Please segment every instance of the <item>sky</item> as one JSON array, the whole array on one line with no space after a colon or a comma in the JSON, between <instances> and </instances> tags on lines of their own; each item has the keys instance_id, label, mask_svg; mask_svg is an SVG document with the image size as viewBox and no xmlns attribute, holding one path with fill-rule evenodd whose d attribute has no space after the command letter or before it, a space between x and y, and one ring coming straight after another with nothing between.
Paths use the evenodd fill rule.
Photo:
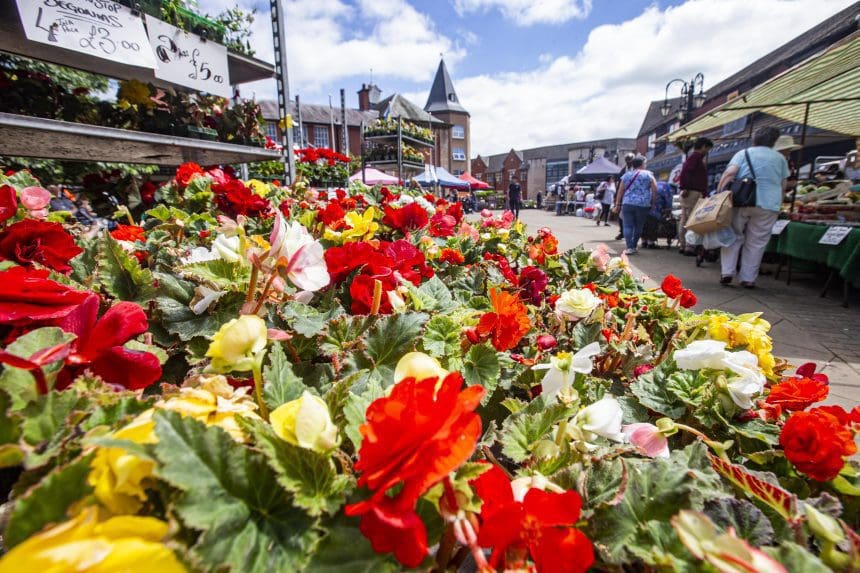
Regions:
<instances>
[{"instance_id":1,"label":"sky","mask_svg":"<svg viewBox=\"0 0 860 573\"><path fill-rule=\"evenodd\" d=\"M650 101L664 98L667 82L675 78L688 79L701 72L705 79L705 90L854 2L849 0L283 0L287 22L288 67L291 96L300 95L303 102L327 104L329 93L338 106L340 88L346 89L347 106L357 107L357 89L372 80L386 96L397 91L423 107L440 58L444 58L460 101L471 114L472 157L540 146L613 137L636 137ZM269 0L197 0L199 10L213 15L235 5L257 11L252 45L261 59L273 61ZM275 99L274 81L243 85L242 96ZM679 83L670 88L669 97L679 96Z\"/></svg>"}]
</instances>

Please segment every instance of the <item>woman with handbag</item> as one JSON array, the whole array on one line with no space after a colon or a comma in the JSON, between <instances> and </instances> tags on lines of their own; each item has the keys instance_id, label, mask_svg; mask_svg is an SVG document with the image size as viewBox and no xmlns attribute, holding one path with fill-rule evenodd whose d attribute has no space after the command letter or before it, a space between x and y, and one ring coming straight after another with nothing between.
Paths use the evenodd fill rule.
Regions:
<instances>
[{"instance_id":1,"label":"woman with handbag","mask_svg":"<svg viewBox=\"0 0 860 573\"><path fill-rule=\"evenodd\" d=\"M752 146L735 154L722 176L718 185L718 192L726 189L731 181L733 203L732 228L737 238L731 246L721 248L721 284L728 285L732 282L740 259L739 283L746 288L754 288L763 255L771 236L771 230L777 218L787 184L786 179L789 174L788 164L784 156L773 149L781 133L775 127L761 127L754 133Z\"/></svg>"},{"instance_id":2,"label":"woman with handbag","mask_svg":"<svg viewBox=\"0 0 860 573\"><path fill-rule=\"evenodd\" d=\"M637 247L648 213L654 208L657 198L657 186L655 178L651 172L643 169L645 162L645 156L638 155L633 158L631 165L633 170L627 172L622 176L615 199L615 205L613 212L621 214L626 246L625 254L629 255L638 253Z\"/></svg>"}]
</instances>

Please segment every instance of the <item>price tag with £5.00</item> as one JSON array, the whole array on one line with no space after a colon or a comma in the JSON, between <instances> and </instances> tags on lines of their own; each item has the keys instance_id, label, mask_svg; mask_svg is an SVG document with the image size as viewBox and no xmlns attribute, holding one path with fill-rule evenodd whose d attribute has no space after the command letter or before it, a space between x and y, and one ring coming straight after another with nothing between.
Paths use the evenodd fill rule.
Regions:
<instances>
[{"instance_id":1,"label":"price tag with \u00a35.00","mask_svg":"<svg viewBox=\"0 0 860 573\"><path fill-rule=\"evenodd\" d=\"M211 94L227 98L232 95L229 80L227 52L226 47L211 41L205 41L200 37L186 32L154 18L147 18L147 29L157 62L155 77L180 85Z\"/></svg>"}]
</instances>

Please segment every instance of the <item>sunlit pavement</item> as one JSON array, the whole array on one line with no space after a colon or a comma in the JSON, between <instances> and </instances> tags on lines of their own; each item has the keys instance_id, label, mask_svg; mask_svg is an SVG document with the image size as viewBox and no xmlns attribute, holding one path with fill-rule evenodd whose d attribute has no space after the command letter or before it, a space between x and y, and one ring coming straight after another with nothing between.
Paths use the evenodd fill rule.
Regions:
<instances>
[{"instance_id":1,"label":"sunlit pavement","mask_svg":"<svg viewBox=\"0 0 860 573\"><path fill-rule=\"evenodd\" d=\"M665 239L660 239L660 250L642 250L629 258L636 277L650 277L650 286L656 286L668 272L681 278L685 286L695 292L699 301L696 311L715 308L735 313L762 311L763 317L771 323L775 354L795 365L814 360L830 378L831 388L828 402L850 408L860 402L860 293L856 289L851 293L847 310L842 305L841 281L837 281L826 299L819 296L824 277L796 274L790 286L786 285L785 271L777 281L772 274L759 277L754 290L719 285L719 263L703 263L702 267L696 267L694 258L678 255L677 249L665 250ZM617 254L624 249L624 240L614 240L619 226L596 226L592 220L535 210L522 210L519 215L532 233L539 227L549 227L558 238L561 249L569 249L581 244L590 249L603 242ZM763 270L773 273L776 265L763 265Z\"/></svg>"}]
</instances>

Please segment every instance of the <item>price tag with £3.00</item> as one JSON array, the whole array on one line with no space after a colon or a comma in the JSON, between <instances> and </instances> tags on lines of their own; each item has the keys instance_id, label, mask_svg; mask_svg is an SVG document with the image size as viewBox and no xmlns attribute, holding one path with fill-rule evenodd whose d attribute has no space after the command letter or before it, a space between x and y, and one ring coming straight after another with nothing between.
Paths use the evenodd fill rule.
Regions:
<instances>
[{"instance_id":1,"label":"price tag with \u00a33.00","mask_svg":"<svg viewBox=\"0 0 860 573\"><path fill-rule=\"evenodd\" d=\"M128 65L154 69L155 61L141 18L125 6L109 0L17 0L18 10L25 34L29 40Z\"/></svg>"},{"instance_id":2,"label":"price tag with \u00a33.00","mask_svg":"<svg viewBox=\"0 0 860 573\"><path fill-rule=\"evenodd\" d=\"M839 245L851 232L852 228L848 226L830 226L817 243L824 245Z\"/></svg>"},{"instance_id":3,"label":"price tag with \u00a33.00","mask_svg":"<svg viewBox=\"0 0 860 573\"><path fill-rule=\"evenodd\" d=\"M207 41L154 18L147 18L147 30L157 61L155 77L180 85L211 94L227 98L232 95L229 80L227 52L226 47L211 41Z\"/></svg>"}]
</instances>

